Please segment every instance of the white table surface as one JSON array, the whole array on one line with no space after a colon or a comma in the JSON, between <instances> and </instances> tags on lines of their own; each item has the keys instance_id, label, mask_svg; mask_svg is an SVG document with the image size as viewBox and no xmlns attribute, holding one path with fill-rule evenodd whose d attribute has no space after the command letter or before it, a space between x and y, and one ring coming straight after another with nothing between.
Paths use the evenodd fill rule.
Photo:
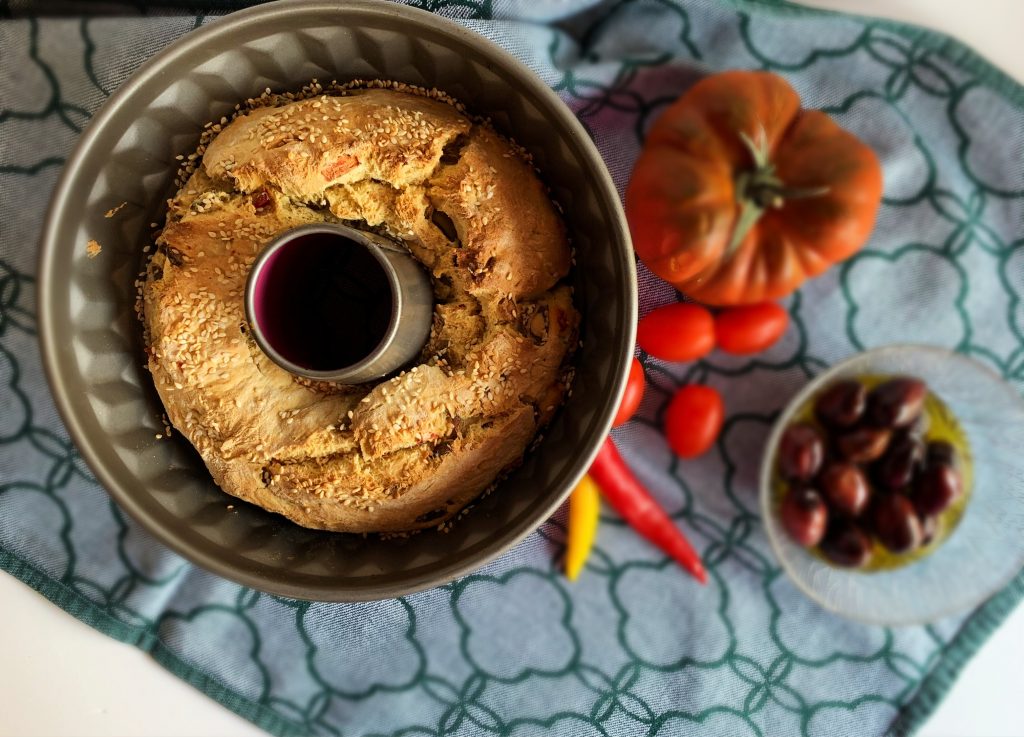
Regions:
<instances>
[{"instance_id":1,"label":"white table surface","mask_svg":"<svg viewBox=\"0 0 1024 737\"><path fill-rule=\"evenodd\" d=\"M253 737L266 734L165 671L141 651L112 640L74 619L4 572L0 577L0 737ZM924 737L1024 737L1024 712L1021 665L1024 655L1024 610L1021 606L992 637L965 669L951 693L919 733ZM1018 79L1024 82L1024 48L1020 45L1024 24L1024 0L806 0L807 4L915 22L957 35Z\"/></svg>"}]
</instances>

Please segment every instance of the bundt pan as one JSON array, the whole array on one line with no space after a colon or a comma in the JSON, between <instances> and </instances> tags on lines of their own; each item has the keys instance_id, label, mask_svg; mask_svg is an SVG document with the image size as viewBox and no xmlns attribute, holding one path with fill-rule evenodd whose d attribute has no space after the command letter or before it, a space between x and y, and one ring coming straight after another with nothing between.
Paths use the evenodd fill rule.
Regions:
<instances>
[{"instance_id":1,"label":"bundt pan","mask_svg":"<svg viewBox=\"0 0 1024 737\"><path fill-rule=\"evenodd\" d=\"M277 2L235 13L188 34L142 66L106 103L85 131L55 190L42 239L38 285L43 361L60 411L82 455L117 503L165 544L199 566L247 586L285 596L315 600L358 601L392 597L442 584L475 570L513 546L555 511L587 468L608 431L624 385L633 346L637 306L635 263L618 195L598 153L574 115L540 79L504 51L475 34L426 12L384 2ZM172 194L178 156L194 150L204 123L231 114L236 104L265 90L296 90L314 78L324 81L383 78L445 90L529 150L554 197L563 206L577 261L571 278L583 320L574 391L525 462L446 533L430 531L397 540L313 531L228 496L215 485L197 453L178 433L160 441L163 409L144 366L140 326L134 311L135 281L150 234L149 223L162 221L165 199ZM85 246L91 238L102 244L102 256L89 260ZM128 204L112 219L103 214L124 201Z\"/></svg>"}]
</instances>

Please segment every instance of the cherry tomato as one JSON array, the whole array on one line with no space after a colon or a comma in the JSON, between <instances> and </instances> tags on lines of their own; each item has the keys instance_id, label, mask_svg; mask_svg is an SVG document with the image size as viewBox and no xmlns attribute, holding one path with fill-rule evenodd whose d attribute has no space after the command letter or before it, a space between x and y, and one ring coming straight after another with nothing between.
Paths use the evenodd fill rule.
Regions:
<instances>
[{"instance_id":1,"label":"cherry tomato","mask_svg":"<svg viewBox=\"0 0 1024 737\"><path fill-rule=\"evenodd\" d=\"M684 458L694 458L706 452L716 440L724 421L724 405L720 394L714 389L708 386L694 384L682 387L675 395L668 406L665 418L665 430L669 445L676 454Z\"/></svg>"},{"instance_id":2,"label":"cherry tomato","mask_svg":"<svg viewBox=\"0 0 1024 737\"><path fill-rule=\"evenodd\" d=\"M673 303L658 308L644 316L638 324L637 341L641 348L649 354L663 360L680 362L694 360L704 356L713 349L715 340L714 320L707 308L691 303Z\"/></svg>"},{"instance_id":3,"label":"cherry tomato","mask_svg":"<svg viewBox=\"0 0 1024 737\"><path fill-rule=\"evenodd\" d=\"M785 332L788 326L789 315L785 309L772 301L756 304L725 309L715 317L715 335L719 348L729 353L743 355L758 353L773 345Z\"/></svg>"},{"instance_id":4,"label":"cherry tomato","mask_svg":"<svg viewBox=\"0 0 1024 737\"><path fill-rule=\"evenodd\" d=\"M645 386L645 378L642 366L637 359L633 357L627 382L626 388L613 422L613 427L617 427L627 422L635 413L643 397Z\"/></svg>"}]
</instances>

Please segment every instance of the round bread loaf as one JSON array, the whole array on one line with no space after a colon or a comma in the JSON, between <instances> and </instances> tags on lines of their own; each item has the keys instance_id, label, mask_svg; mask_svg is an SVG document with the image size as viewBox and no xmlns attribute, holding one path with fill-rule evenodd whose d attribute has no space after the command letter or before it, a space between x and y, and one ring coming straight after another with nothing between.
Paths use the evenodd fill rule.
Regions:
<instances>
[{"instance_id":1,"label":"round bread loaf","mask_svg":"<svg viewBox=\"0 0 1024 737\"><path fill-rule=\"evenodd\" d=\"M569 287L559 284L568 273L571 255L561 219L530 165L509 142L441 100L389 89L366 89L261 107L240 115L218 132L173 200L142 286L142 309L150 370L171 422L196 447L221 489L308 527L353 532L409 530L443 523L520 461L528 445L561 402L570 379L569 359L576 343L578 319ZM431 335L416 366L376 385L342 386L299 380L269 360L250 337L243 309L244 284L254 258L271 238L300 224L334 220L382 232L405 245L432 275L436 302Z\"/></svg>"}]
</instances>

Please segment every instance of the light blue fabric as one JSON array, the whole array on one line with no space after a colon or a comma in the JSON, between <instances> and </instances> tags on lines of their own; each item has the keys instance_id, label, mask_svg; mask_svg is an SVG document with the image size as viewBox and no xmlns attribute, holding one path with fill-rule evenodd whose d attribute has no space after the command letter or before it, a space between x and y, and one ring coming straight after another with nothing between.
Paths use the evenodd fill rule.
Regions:
<instances>
[{"instance_id":1,"label":"light blue fabric","mask_svg":"<svg viewBox=\"0 0 1024 737\"><path fill-rule=\"evenodd\" d=\"M1024 90L953 41L916 29L753 1L433 0L422 3L499 42L553 86L591 132L621 191L652 120L701 74L732 67L770 69L785 74L811 107L823 108L877 149L885 165L885 199L874 238L860 255L809 284L786 302L794 322L782 342L752 360L716 354L690 365L644 361L649 387L637 419L615 433L624 455L705 556L712 580L702 589L606 511L595 554L577 584L560 576L564 511L487 569L448 586L397 600L361 605L307 604L259 594L207 574L165 550L113 506L69 443L42 379L35 339L34 262L45 202L66 156L91 114L143 59L206 18L193 16L0 19L0 565L100 630L151 651L161 664L275 734L406 735L867 735L910 731L928 714L970 654L1024 593L1022 578L978 611L926 627L889 629L852 624L819 610L787 581L771 554L758 517L756 471L771 417L797 389L822 368L860 349L905 340L943 345L973 355L1024 390ZM717 446L704 458L683 463L673 460L657 427L661 409L678 384L697 381L718 387L726 397L728 420ZM641 270L642 311L675 298L671 288Z\"/></svg>"}]
</instances>

